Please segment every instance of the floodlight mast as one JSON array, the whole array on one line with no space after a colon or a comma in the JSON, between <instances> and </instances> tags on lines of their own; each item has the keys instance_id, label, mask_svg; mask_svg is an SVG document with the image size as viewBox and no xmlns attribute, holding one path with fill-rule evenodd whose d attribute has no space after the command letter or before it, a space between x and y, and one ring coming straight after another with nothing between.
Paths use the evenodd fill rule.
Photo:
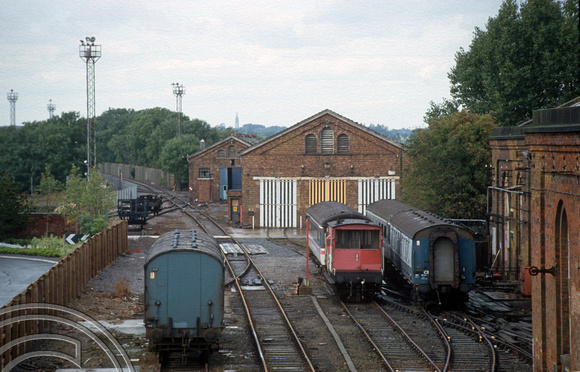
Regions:
<instances>
[{"instance_id":1,"label":"floodlight mast","mask_svg":"<svg viewBox=\"0 0 580 372\"><path fill-rule=\"evenodd\" d=\"M86 64L86 79L87 101L87 165L90 169L96 167L96 125L95 102L95 64L101 56L101 45L94 45L95 37L86 37L85 41L80 40L81 44L79 47L79 56Z\"/></svg>"},{"instance_id":2,"label":"floodlight mast","mask_svg":"<svg viewBox=\"0 0 580 372\"><path fill-rule=\"evenodd\" d=\"M182 128L181 130L182 118L182 97L185 93L185 89L183 85L181 85L178 83L172 83L173 89L173 93L176 97L176 101L177 123L177 137L179 138L181 136Z\"/></svg>"},{"instance_id":3,"label":"floodlight mast","mask_svg":"<svg viewBox=\"0 0 580 372\"><path fill-rule=\"evenodd\" d=\"M49 104L47 105L47 109L49 112L49 119L51 119L53 118L53 114L55 110L55 106L52 102L52 99L49 99Z\"/></svg>"},{"instance_id":4,"label":"floodlight mast","mask_svg":"<svg viewBox=\"0 0 580 372\"><path fill-rule=\"evenodd\" d=\"M16 125L15 114L15 104L18 99L18 93L14 92L12 88L8 94L7 92L7 98L10 103L10 125L14 126Z\"/></svg>"}]
</instances>

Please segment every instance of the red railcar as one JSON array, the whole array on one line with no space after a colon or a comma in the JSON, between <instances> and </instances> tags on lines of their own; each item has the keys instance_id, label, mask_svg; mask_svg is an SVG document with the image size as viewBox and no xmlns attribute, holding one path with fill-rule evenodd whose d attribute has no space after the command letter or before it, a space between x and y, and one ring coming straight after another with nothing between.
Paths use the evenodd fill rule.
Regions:
<instances>
[{"instance_id":1,"label":"red railcar","mask_svg":"<svg viewBox=\"0 0 580 372\"><path fill-rule=\"evenodd\" d=\"M335 286L340 297L347 300L359 301L372 298L374 294L380 290L383 274L382 229L367 217L346 205L336 202L321 202L309 208L307 212L307 219L309 223L308 245L310 250L325 269L330 280Z\"/></svg>"}]
</instances>

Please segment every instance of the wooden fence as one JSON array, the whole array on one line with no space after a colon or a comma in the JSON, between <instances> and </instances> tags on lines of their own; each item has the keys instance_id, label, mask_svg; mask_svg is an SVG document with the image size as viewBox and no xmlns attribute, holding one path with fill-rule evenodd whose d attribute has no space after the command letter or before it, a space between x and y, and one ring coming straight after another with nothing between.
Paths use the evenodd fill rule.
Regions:
<instances>
[{"instance_id":1,"label":"wooden fence","mask_svg":"<svg viewBox=\"0 0 580 372\"><path fill-rule=\"evenodd\" d=\"M51 304L65 306L81 291L96 274L107 266L128 249L128 226L125 220L117 222L106 230L92 237L60 261L47 272L30 285L10 302L0 309L0 349L11 342L16 345L0 354L0 370L17 357L26 353L27 348L31 347L31 341L16 343L19 339L40 333L47 326L46 321L36 320L13 321L19 317L38 313L31 309L14 311L7 311L10 307L25 304Z\"/></svg>"}]
</instances>

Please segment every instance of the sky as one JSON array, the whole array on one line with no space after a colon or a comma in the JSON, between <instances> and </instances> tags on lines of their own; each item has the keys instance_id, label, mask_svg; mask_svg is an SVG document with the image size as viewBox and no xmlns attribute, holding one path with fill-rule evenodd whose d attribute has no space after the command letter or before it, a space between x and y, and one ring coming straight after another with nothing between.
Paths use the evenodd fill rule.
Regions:
<instances>
[{"instance_id":1,"label":"sky","mask_svg":"<svg viewBox=\"0 0 580 372\"><path fill-rule=\"evenodd\" d=\"M449 97L450 84L447 75L455 63L455 55L461 48L468 49L476 27L484 29L489 18L497 16L502 0L403 0L347 1L331 0L309 1L196 1L186 0L160 1L78 0L24 1L0 0L0 95L0 125L10 125L10 104L6 95L12 90L18 94L15 113L17 123L47 120L49 99L56 106L55 115L74 111L87 118L86 64L79 56L80 39L95 37L95 44L101 45L102 55L95 65L95 113L99 115L110 108L144 109L158 107L177 110L172 82L186 87L182 102L183 115L207 121L212 126L223 124L233 127L237 113L241 125L248 123L270 126L291 126L326 109L365 125L380 124L393 129L421 127L431 101L438 103Z\"/></svg>"}]
</instances>

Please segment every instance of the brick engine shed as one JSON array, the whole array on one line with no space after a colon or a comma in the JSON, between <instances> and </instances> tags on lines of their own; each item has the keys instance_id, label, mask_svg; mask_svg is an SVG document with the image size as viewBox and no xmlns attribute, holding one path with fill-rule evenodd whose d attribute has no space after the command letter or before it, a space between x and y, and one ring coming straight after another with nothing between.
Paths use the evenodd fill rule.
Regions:
<instances>
[{"instance_id":1,"label":"brick engine shed","mask_svg":"<svg viewBox=\"0 0 580 372\"><path fill-rule=\"evenodd\" d=\"M239 153L257 141L254 136L239 134L233 134L222 140L187 157L189 168L189 174L190 196L191 200L201 202L227 200L229 190L241 190L241 175L240 158Z\"/></svg>"},{"instance_id":2,"label":"brick engine shed","mask_svg":"<svg viewBox=\"0 0 580 372\"><path fill-rule=\"evenodd\" d=\"M339 201L363 212L368 204L381 199L396 199L404 163L406 159L402 145L330 110L325 110L298 123L275 135L246 149L241 152L242 180L241 205L243 209L242 223L265 227L305 227L305 214L308 207L322 201Z\"/></svg>"},{"instance_id":3,"label":"brick engine shed","mask_svg":"<svg viewBox=\"0 0 580 372\"><path fill-rule=\"evenodd\" d=\"M580 371L580 97L558 108L534 111L532 120L517 127L497 129L491 139L492 155L494 162L494 180L490 218L490 230L497 232L493 240L504 272L513 272L519 268L523 279L522 292L532 296L534 371Z\"/></svg>"}]
</instances>

